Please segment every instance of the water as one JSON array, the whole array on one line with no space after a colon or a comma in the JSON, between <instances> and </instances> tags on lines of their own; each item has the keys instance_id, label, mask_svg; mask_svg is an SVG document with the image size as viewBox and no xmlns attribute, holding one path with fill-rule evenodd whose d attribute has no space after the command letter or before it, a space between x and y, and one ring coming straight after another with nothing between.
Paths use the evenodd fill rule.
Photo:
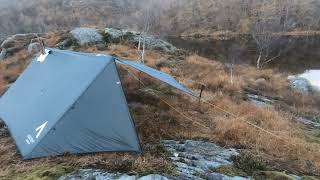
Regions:
<instances>
[{"instance_id":1,"label":"water","mask_svg":"<svg viewBox=\"0 0 320 180\"><path fill-rule=\"evenodd\" d=\"M301 77L302 77L308 80L309 80L312 85L313 86L320 90L320 70L308 70L306 71L302 74L298 76Z\"/></svg>"},{"instance_id":2,"label":"water","mask_svg":"<svg viewBox=\"0 0 320 180\"><path fill-rule=\"evenodd\" d=\"M175 46L179 48L184 49L191 54L194 53L207 58L225 63L229 63L233 60L233 63L240 64L244 63L256 66L256 61L258 57L257 46L254 40L249 37L242 37L225 40L214 40L209 38L205 39L184 38L176 37L166 37L167 40ZM264 68L274 68L292 74L301 74L309 69L320 69L320 35L315 37L290 37L292 38L284 37L272 46L272 51L270 57L273 57L278 55L279 50L281 50L281 55L277 58L269 63L264 65ZM319 83L319 78L316 83ZM319 76L319 74L314 76Z\"/></svg>"}]
</instances>

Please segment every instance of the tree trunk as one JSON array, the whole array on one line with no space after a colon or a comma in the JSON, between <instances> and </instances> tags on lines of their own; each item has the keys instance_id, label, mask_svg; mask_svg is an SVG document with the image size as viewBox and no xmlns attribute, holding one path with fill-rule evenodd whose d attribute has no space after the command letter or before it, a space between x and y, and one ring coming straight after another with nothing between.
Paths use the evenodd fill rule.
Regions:
<instances>
[{"instance_id":1,"label":"tree trunk","mask_svg":"<svg viewBox=\"0 0 320 180\"><path fill-rule=\"evenodd\" d=\"M143 40L143 44L142 57L142 62L144 65L144 61L145 49L145 36Z\"/></svg>"},{"instance_id":2,"label":"tree trunk","mask_svg":"<svg viewBox=\"0 0 320 180\"><path fill-rule=\"evenodd\" d=\"M233 67L234 69L233 65L234 66L232 63L230 70L230 81L232 85L234 81Z\"/></svg>"},{"instance_id":3,"label":"tree trunk","mask_svg":"<svg viewBox=\"0 0 320 180\"><path fill-rule=\"evenodd\" d=\"M259 56L257 60L257 69L260 69L261 67L261 63L262 51L261 53L260 51Z\"/></svg>"}]
</instances>

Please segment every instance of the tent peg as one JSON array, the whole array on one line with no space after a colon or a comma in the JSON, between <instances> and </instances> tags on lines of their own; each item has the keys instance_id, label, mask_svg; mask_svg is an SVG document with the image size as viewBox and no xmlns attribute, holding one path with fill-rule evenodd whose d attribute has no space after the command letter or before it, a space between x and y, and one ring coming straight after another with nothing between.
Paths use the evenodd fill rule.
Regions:
<instances>
[{"instance_id":1,"label":"tent peg","mask_svg":"<svg viewBox=\"0 0 320 180\"><path fill-rule=\"evenodd\" d=\"M201 89L199 97L199 102L201 102L202 94L205 89L207 86L205 84L201 83L199 83Z\"/></svg>"}]
</instances>

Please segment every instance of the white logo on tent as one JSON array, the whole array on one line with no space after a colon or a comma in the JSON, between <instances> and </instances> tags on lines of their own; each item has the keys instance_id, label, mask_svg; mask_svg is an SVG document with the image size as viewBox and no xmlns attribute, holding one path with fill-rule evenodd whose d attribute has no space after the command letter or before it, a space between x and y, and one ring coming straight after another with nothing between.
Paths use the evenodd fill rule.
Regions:
<instances>
[{"instance_id":1,"label":"white logo on tent","mask_svg":"<svg viewBox=\"0 0 320 180\"><path fill-rule=\"evenodd\" d=\"M38 139L46 126L48 122L47 120L46 122L41 125L34 130L37 132L36 139ZM35 141L33 137L31 136L33 135L28 134L27 137L27 139L25 140L27 144L30 144L28 145L35 143Z\"/></svg>"},{"instance_id":2,"label":"white logo on tent","mask_svg":"<svg viewBox=\"0 0 320 180\"><path fill-rule=\"evenodd\" d=\"M42 124L42 125L35 129L38 133L37 132L36 138L38 139L44 129L48 122L47 120L46 122Z\"/></svg>"},{"instance_id":3,"label":"white logo on tent","mask_svg":"<svg viewBox=\"0 0 320 180\"><path fill-rule=\"evenodd\" d=\"M27 144L31 144L35 143L35 141L31 135L29 134L28 133L27 138L26 140Z\"/></svg>"}]
</instances>

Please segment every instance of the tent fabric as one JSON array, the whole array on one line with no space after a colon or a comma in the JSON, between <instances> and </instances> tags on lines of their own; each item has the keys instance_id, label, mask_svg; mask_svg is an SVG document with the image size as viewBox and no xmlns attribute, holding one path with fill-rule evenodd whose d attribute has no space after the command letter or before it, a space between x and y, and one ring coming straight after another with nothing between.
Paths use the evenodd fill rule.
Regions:
<instances>
[{"instance_id":1,"label":"tent fabric","mask_svg":"<svg viewBox=\"0 0 320 180\"><path fill-rule=\"evenodd\" d=\"M178 82L171 76L165 73L152 68L147 66L143 64L132 61L122 60L117 59L116 62L119 64L126 65L130 67L143 72L155 78L172 86L188 95L192 96L196 96L193 93Z\"/></svg>"},{"instance_id":2,"label":"tent fabric","mask_svg":"<svg viewBox=\"0 0 320 180\"><path fill-rule=\"evenodd\" d=\"M109 56L92 56L53 49L43 62L33 61L6 93L0 98L0 118L4 120L23 158L27 159L72 153L108 152L110 151L141 152L139 141L126 101L113 57Z\"/></svg>"}]
</instances>

